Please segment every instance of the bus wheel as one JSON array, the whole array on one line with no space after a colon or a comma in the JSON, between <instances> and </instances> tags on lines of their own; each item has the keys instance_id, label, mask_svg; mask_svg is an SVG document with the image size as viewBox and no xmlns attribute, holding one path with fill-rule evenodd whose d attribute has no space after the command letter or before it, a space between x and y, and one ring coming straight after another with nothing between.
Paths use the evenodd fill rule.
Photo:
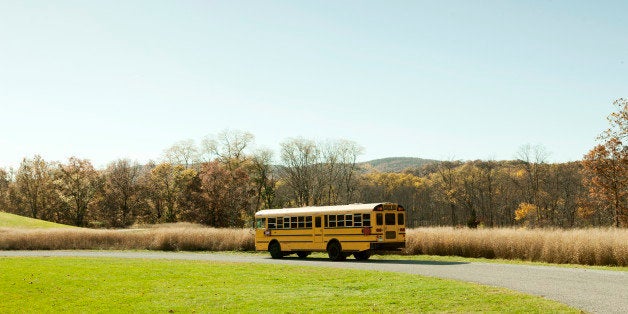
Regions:
<instances>
[{"instance_id":1,"label":"bus wheel","mask_svg":"<svg viewBox=\"0 0 628 314\"><path fill-rule=\"evenodd\" d=\"M311 254L311 252L300 251L296 253L299 258L305 258Z\"/></svg>"},{"instance_id":2,"label":"bus wheel","mask_svg":"<svg viewBox=\"0 0 628 314\"><path fill-rule=\"evenodd\" d=\"M332 261L341 261L346 259L346 254L345 256L342 252L342 248L339 242L337 241L333 241L328 244L327 249L329 257Z\"/></svg>"},{"instance_id":3,"label":"bus wheel","mask_svg":"<svg viewBox=\"0 0 628 314\"><path fill-rule=\"evenodd\" d=\"M353 254L356 260L366 260L371 256L371 252L368 250L364 251L357 252Z\"/></svg>"},{"instance_id":4,"label":"bus wheel","mask_svg":"<svg viewBox=\"0 0 628 314\"><path fill-rule=\"evenodd\" d=\"M283 253L281 252L281 248L279 243L278 241L274 241L269 244L268 251L269 251L272 258L274 259L278 259L283 257Z\"/></svg>"}]
</instances>

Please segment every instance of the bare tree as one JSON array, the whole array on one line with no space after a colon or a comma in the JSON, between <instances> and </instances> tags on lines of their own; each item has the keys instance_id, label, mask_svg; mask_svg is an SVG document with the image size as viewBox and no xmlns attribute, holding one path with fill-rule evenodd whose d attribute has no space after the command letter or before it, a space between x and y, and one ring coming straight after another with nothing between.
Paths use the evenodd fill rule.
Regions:
<instances>
[{"instance_id":1,"label":"bare tree","mask_svg":"<svg viewBox=\"0 0 628 314\"><path fill-rule=\"evenodd\" d=\"M227 166L231 171L241 166L246 159L246 151L254 141L254 135L248 132L237 130L231 130L227 129L214 136L207 136L202 140L203 154L205 161L211 161L211 156L215 156L219 161Z\"/></svg>"},{"instance_id":2,"label":"bare tree","mask_svg":"<svg viewBox=\"0 0 628 314\"><path fill-rule=\"evenodd\" d=\"M320 153L319 149L314 141L301 138L292 138L281 143L281 159L283 163L282 171L282 176L295 195L296 206L313 205L314 197L313 189L316 183L316 173L314 167L319 163Z\"/></svg>"},{"instance_id":3,"label":"bare tree","mask_svg":"<svg viewBox=\"0 0 628 314\"><path fill-rule=\"evenodd\" d=\"M193 140L190 139L177 142L169 148L164 151L163 155L165 160L169 163L176 165L183 165L187 169L193 164L199 162L199 153Z\"/></svg>"}]
</instances>

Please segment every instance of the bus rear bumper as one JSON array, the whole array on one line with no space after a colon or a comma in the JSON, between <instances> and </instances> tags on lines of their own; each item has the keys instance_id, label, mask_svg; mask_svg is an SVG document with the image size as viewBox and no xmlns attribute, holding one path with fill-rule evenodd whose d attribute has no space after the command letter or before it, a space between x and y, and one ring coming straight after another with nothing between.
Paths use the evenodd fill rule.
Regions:
<instances>
[{"instance_id":1,"label":"bus rear bumper","mask_svg":"<svg viewBox=\"0 0 628 314\"><path fill-rule=\"evenodd\" d=\"M376 243L371 243L370 245L370 249L376 251L389 251L400 250L404 248L405 248L405 242L380 242Z\"/></svg>"}]
</instances>

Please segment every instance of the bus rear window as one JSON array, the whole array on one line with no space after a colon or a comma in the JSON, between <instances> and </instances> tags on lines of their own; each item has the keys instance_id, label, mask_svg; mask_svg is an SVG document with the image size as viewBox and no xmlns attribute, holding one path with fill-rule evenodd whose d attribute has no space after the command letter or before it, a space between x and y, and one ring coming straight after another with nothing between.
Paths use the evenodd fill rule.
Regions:
<instances>
[{"instance_id":1,"label":"bus rear window","mask_svg":"<svg viewBox=\"0 0 628 314\"><path fill-rule=\"evenodd\" d=\"M402 213L398 213L398 225L404 225L405 223L404 214Z\"/></svg>"},{"instance_id":2,"label":"bus rear window","mask_svg":"<svg viewBox=\"0 0 628 314\"><path fill-rule=\"evenodd\" d=\"M395 225L396 223L396 217L395 213L386 213L385 216L385 224L388 225Z\"/></svg>"}]
</instances>

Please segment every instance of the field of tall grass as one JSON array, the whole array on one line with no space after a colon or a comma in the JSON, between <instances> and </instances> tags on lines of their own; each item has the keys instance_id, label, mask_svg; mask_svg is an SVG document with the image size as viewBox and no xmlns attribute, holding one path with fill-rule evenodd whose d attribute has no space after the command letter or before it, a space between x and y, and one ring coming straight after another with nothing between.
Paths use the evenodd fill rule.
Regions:
<instances>
[{"instance_id":1,"label":"field of tall grass","mask_svg":"<svg viewBox=\"0 0 628 314\"><path fill-rule=\"evenodd\" d=\"M575 229L571 230L547 229L473 229L437 227L429 228L408 229L405 254L416 255L420 254L486 258L515 259L519 260L590 265L628 266L628 229ZM0 250L71 250L75 249L120 250L215 251L254 251L253 231L249 229L219 229L190 224L176 224L142 229L108 230L98 230L77 228L47 229L0 228Z\"/></svg>"},{"instance_id":2,"label":"field of tall grass","mask_svg":"<svg viewBox=\"0 0 628 314\"><path fill-rule=\"evenodd\" d=\"M591 265L622 266L628 266L628 229L604 229L600 228L563 230L559 229L517 229L513 228L475 229L440 227L410 229L407 236L406 253L413 255L425 254L430 255L455 256L483 258L492 258L545 262L549 263Z\"/></svg>"},{"instance_id":3,"label":"field of tall grass","mask_svg":"<svg viewBox=\"0 0 628 314\"><path fill-rule=\"evenodd\" d=\"M254 237L251 229L224 229L210 228L189 224L177 224L175 225L141 229L123 229L119 230L89 229L80 228L74 229L61 228L57 229L30 229L0 228L0 250L138 250L193 251L249 251L254 250Z\"/></svg>"}]
</instances>

